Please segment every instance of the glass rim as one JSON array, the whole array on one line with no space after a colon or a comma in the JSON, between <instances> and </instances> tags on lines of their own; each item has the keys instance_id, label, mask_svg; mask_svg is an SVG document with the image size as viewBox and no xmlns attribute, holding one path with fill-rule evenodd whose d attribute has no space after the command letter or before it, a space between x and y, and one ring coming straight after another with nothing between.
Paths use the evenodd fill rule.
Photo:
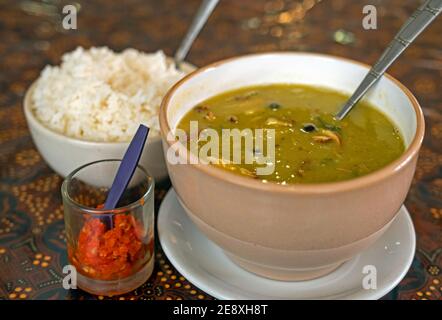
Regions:
<instances>
[{"instance_id":1,"label":"glass rim","mask_svg":"<svg viewBox=\"0 0 442 320\"><path fill-rule=\"evenodd\" d=\"M68 190L68 186L71 181L76 174L83 169L98 163L111 162L121 162L123 159L104 159L87 163L83 165L72 171L69 175L65 177L61 187L62 198L72 205L82 210L82 213L85 213L95 215L113 215L118 213L122 213L128 211L146 203L149 197L153 196L153 193L155 182L154 178L150 174L144 167L139 164L137 165L137 169L140 169L145 175L148 179L149 185L146 191L140 198L133 202L125 206L119 207L109 210L92 208L81 204L70 197Z\"/></svg>"}]
</instances>

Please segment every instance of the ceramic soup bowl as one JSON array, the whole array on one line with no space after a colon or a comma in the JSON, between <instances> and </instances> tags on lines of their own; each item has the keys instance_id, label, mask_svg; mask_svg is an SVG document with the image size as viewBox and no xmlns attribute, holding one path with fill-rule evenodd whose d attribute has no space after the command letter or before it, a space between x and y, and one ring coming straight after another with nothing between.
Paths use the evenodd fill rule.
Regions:
<instances>
[{"instance_id":1,"label":"ceramic soup bowl","mask_svg":"<svg viewBox=\"0 0 442 320\"><path fill-rule=\"evenodd\" d=\"M407 194L414 174L419 151L424 135L424 119L418 103L409 90L391 76L386 75L365 98L389 117L401 131L407 147L405 152L392 163L370 174L343 182L314 184L281 185L267 183L231 173L210 165L200 164L172 164L167 161L168 170L174 187L189 216L205 235L223 249L232 260L247 270L265 277L282 280L305 280L325 275L356 255L376 241L393 221ZM190 109L205 99L232 89L255 85L277 83L303 84L330 88L351 95L370 68L358 62L332 56L304 53L269 53L245 56L214 63L189 75L176 84L164 98L160 113L160 121L164 152L172 151L177 153L185 146L175 141L172 134L180 120Z\"/></svg>"}]
</instances>

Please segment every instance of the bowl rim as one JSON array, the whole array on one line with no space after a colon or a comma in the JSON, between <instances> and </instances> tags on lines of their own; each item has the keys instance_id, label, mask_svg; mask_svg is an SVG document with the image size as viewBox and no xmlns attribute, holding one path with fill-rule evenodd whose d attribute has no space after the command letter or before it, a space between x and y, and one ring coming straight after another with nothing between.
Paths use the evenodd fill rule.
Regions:
<instances>
[{"instance_id":1,"label":"bowl rim","mask_svg":"<svg viewBox=\"0 0 442 320\"><path fill-rule=\"evenodd\" d=\"M393 82L406 96L411 103L416 117L416 130L413 138L411 142L404 152L397 159L385 166L368 174L353 179L335 182L330 182L306 184L291 184L281 185L270 181L266 183L253 179L229 172L211 165L199 164L189 164L197 170L214 178L236 185L249 188L260 191L270 191L284 193L311 194L329 194L361 188L372 185L380 181L388 178L400 171L416 157L423 141L425 130L425 124L422 110L417 100L407 87L395 78L389 74L385 73L385 77ZM167 117L167 112L170 101L175 92L179 89L181 85L193 77L230 62L262 56L279 56L279 55L320 57L337 60L357 66L361 66L369 71L370 66L364 63L351 59L343 57L319 53L305 52L292 52L277 51L271 52L255 53L232 57L215 62L198 69L184 77L171 87L164 97L162 101L159 114L160 130L161 136L164 142L171 148L172 144L167 138L171 130ZM186 148L179 144L178 148Z\"/></svg>"},{"instance_id":2,"label":"bowl rim","mask_svg":"<svg viewBox=\"0 0 442 320\"><path fill-rule=\"evenodd\" d=\"M33 81L27 90L24 97L23 104L24 113L27 120L29 126L32 126L47 135L51 136L56 139L65 141L75 145L92 147L97 146L104 146L125 147L131 141L96 141L76 138L71 136L65 135L50 128L44 125L41 121L37 119L34 113L31 109L32 101L32 94L40 77ZM159 130L155 135L150 134L147 143L156 143L161 141L161 135ZM196 66L188 62L183 62L182 64L185 70L189 74L196 70L198 68ZM168 61L173 58L168 57Z\"/></svg>"}]
</instances>

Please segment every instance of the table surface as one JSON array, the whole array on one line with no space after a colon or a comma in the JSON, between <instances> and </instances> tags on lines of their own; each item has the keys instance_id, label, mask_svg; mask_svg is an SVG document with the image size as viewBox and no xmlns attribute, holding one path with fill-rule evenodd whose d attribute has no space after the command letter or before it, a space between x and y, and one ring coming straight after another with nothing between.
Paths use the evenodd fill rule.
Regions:
<instances>
[{"instance_id":1,"label":"table surface","mask_svg":"<svg viewBox=\"0 0 442 320\"><path fill-rule=\"evenodd\" d=\"M87 0L74 2L79 6L77 30L66 31L62 27L62 8L66 1L1 0L0 5L0 156L0 299L106 299L86 294L80 290L68 291L61 288L61 266L67 264L60 186L62 179L47 166L37 151L29 135L22 109L22 102L25 91L46 64L58 64L63 53L79 46L108 46L118 51L131 47L148 52L163 49L167 54L172 55L198 7L199 0L129 0L125 1ZM322 2L313 0L284 1L280 0L222 0L192 48L188 60L198 66L235 55L278 50L319 52L352 58L367 63L373 63L405 20L420 3L415 0L374 0L378 13L378 30L364 30L362 26L364 0L327 0ZM441 299L442 267L442 80L442 18L430 27L389 71L414 92L422 106L426 117L427 130L416 173L406 204L412 216L417 234L417 251L412 267L400 284L383 299ZM153 276L142 286L129 294L113 299L213 299L181 276L169 262L157 243L156 265ZM166 182L158 186L156 193L157 209L171 183Z\"/></svg>"}]
</instances>

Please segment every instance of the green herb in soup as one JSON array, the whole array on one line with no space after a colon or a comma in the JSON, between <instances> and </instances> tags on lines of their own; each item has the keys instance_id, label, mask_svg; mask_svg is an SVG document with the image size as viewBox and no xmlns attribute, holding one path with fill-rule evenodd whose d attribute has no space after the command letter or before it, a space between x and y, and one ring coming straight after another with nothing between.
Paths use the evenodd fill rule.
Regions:
<instances>
[{"instance_id":1,"label":"green herb in soup","mask_svg":"<svg viewBox=\"0 0 442 320\"><path fill-rule=\"evenodd\" d=\"M221 129L275 129L275 169L271 175L258 176L255 171L260 165L256 163L246 164L233 164L227 160L218 165L225 169L266 182L276 182L282 184L316 183L342 181L365 175L383 167L399 157L404 151L404 142L398 130L388 118L366 102L359 103L343 121L334 121L333 116L348 98L347 96L328 89L299 85L277 84L244 88L224 93L202 102L187 113L177 127L189 133L190 129L190 121L198 121L198 129L213 128L221 136ZM199 146L204 145L207 141L199 141ZM243 160L245 149L241 149ZM217 157L221 158L221 152Z\"/></svg>"}]
</instances>

